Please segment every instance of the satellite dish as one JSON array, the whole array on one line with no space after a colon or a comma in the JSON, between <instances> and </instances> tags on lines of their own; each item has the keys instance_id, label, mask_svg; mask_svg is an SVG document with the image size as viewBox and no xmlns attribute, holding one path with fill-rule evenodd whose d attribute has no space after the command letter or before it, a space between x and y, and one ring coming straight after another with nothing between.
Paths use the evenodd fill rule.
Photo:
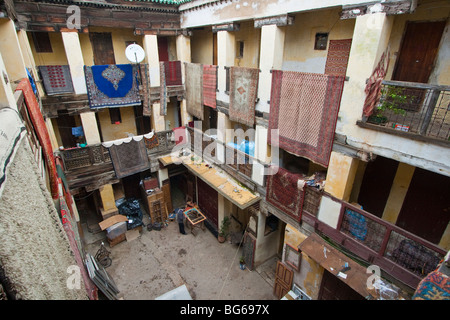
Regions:
<instances>
[{"instance_id":1,"label":"satellite dish","mask_svg":"<svg viewBox=\"0 0 450 320\"><path fill-rule=\"evenodd\" d=\"M145 57L145 52L143 48L137 44L131 44L126 47L125 54L128 60L133 63L139 63L143 61Z\"/></svg>"}]
</instances>

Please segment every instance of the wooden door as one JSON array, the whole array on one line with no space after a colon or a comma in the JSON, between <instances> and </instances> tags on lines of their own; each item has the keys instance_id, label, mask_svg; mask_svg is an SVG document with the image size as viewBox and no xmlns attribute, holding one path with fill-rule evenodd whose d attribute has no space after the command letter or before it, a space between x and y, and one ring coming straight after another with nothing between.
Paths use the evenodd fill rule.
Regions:
<instances>
[{"instance_id":1,"label":"wooden door","mask_svg":"<svg viewBox=\"0 0 450 320\"><path fill-rule=\"evenodd\" d=\"M279 299L280 299L284 296L291 290L293 281L293 271L287 267L284 263L278 261L277 264L275 276L274 290L273 291L274 295Z\"/></svg>"},{"instance_id":2,"label":"wooden door","mask_svg":"<svg viewBox=\"0 0 450 320\"><path fill-rule=\"evenodd\" d=\"M201 179L197 177L197 187L198 201L198 205L203 214L207 217L208 221L216 228L218 228L218 192L207 184Z\"/></svg>"},{"instance_id":3,"label":"wooden door","mask_svg":"<svg viewBox=\"0 0 450 320\"><path fill-rule=\"evenodd\" d=\"M345 283L325 269L324 272L319 293L318 300L364 300L365 298Z\"/></svg>"},{"instance_id":4,"label":"wooden door","mask_svg":"<svg viewBox=\"0 0 450 320\"><path fill-rule=\"evenodd\" d=\"M94 33L89 34L93 50L94 58L94 65L102 65L115 64L115 61L113 45L111 33Z\"/></svg>"},{"instance_id":5,"label":"wooden door","mask_svg":"<svg viewBox=\"0 0 450 320\"><path fill-rule=\"evenodd\" d=\"M445 21L439 21L435 22L407 22L406 29L402 42L400 51L394 71L392 79L399 81L406 81L423 83L427 83L430 75L432 71L445 25Z\"/></svg>"},{"instance_id":6,"label":"wooden door","mask_svg":"<svg viewBox=\"0 0 450 320\"><path fill-rule=\"evenodd\" d=\"M450 178L445 176L422 169L416 168L397 220L396 225L429 241L433 243L438 244L447 227L450 220L450 204L449 200Z\"/></svg>"}]
</instances>

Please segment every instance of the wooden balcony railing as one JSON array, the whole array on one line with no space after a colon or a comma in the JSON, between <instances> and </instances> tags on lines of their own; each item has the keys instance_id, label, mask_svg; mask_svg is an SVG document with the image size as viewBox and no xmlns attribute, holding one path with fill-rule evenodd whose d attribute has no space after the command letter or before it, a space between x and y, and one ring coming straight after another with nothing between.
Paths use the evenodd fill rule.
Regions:
<instances>
[{"instance_id":1,"label":"wooden balcony railing","mask_svg":"<svg viewBox=\"0 0 450 320\"><path fill-rule=\"evenodd\" d=\"M91 167L91 166L111 163L111 160L108 149L101 144L93 144L85 147L65 149L58 151L63 161L65 171L68 172L72 171L76 169ZM155 156L170 153L175 145L174 139L172 139L174 134L172 130L167 130L165 131L157 132L158 140L158 146L151 149L147 149L148 156Z\"/></svg>"},{"instance_id":2,"label":"wooden balcony railing","mask_svg":"<svg viewBox=\"0 0 450 320\"><path fill-rule=\"evenodd\" d=\"M385 130L411 137L415 136L431 138L450 143L450 86L445 86L407 82L391 81L383 81L382 85L380 102L372 115L358 124L362 126L369 125L374 125Z\"/></svg>"}]
</instances>

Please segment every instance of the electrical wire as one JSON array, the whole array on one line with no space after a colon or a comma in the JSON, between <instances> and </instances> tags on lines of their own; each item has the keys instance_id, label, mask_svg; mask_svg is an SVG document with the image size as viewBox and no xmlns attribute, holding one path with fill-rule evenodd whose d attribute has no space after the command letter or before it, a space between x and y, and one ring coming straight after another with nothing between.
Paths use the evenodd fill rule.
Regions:
<instances>
[{"instance_id":1,"label":"electrical wire","mask_svg":"<svg viewBox=\"0 0 450 320\"><path fill-rule=\"evenodd\" d=\"M230 272L232 267L235 262L236 257L238 252L239 252L241 245L243 242L244 237L249 225L249 221L247 224L247 225L244 230L243 235L240 242L238 247L236 250L235 254L229 267L228 270L227 274L225 278L221 289L219 293L218 298L220 301L220 297L222 293L229 276Z\"/></svg>"}]
</instances>

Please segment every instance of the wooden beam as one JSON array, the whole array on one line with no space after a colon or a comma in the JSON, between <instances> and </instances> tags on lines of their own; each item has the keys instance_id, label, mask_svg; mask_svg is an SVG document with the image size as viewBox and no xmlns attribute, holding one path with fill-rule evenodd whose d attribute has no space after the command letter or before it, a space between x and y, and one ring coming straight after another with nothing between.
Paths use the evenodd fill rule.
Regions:
<instances>
[{"instance_id":1,"label":"wooden beam","mask_svg":"<svg viewBox=\"0 0 450 320\"><path fill-rule=\"evenodd\" d=\"M254 22L254 28L261 28L262 26L269 25L283 26L292 25L294 22L294 17L286 14L284 15L255 19Z\"/></svg>"}]
</instances>

